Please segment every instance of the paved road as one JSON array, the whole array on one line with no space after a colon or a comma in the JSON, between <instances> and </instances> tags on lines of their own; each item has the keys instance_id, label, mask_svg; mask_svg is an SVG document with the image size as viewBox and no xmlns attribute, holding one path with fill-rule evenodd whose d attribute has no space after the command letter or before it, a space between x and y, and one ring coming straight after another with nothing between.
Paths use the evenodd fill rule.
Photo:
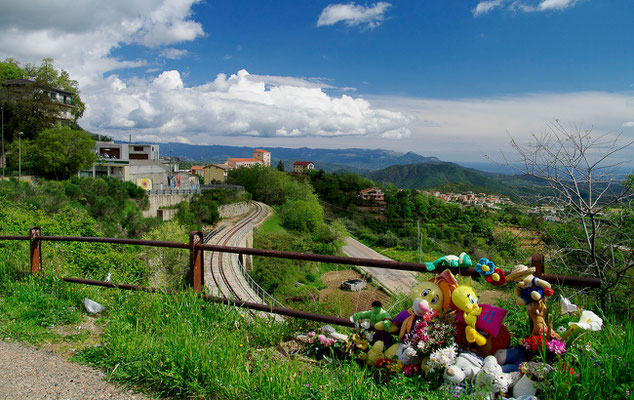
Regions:
<instances>
[{"instance_id":1,"label":"paved road","mask_svg":"<svg viewBox=\"0 0 634 400\"><path fill-rule=\"evenodd\" d=\"M416 278L417 272L371 267L359 266L368 273L373 276L373 279L379 282L394 293L404 293L408 294L417 282ZM345 244L342 249L347 256L352 257L375 259L392 260L383 255L364 245L355 239L348 237Z\"/></svg>"}]
</instances>

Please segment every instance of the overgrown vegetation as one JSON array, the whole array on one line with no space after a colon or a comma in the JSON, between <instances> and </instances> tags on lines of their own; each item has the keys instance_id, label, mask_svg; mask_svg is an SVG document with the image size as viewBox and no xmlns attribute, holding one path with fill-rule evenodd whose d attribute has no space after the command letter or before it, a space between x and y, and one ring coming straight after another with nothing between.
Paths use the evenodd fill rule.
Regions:
<instances>
[{"instance_id":1,"label":"overgrown vegetation","mask_svg":"<svg viewBox=\"0 0 634 400\"><path fill-rule=\"evenodd\" d=\"M215 189L213 190L205 190L199 195L194 195L189 202L181 202L176 207L178 210L176 216L177 220L190 231L195 230L200 230L201 227L215 224L219 219L218 206L221 205L251 200L251 194L247 192L230 189Z\"/></svg>"}]
</instances>

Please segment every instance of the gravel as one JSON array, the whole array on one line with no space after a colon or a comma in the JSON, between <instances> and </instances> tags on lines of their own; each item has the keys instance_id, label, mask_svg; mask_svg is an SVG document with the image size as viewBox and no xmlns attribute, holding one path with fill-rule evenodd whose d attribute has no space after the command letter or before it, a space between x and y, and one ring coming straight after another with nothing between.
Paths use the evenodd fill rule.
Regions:
<instances>
[{"instance_id":1,"label":"gravel","mask_svg":"<svg viewBox=\"0 0 634 400\"><path fill-rule=\"evenodd\" d=\"M55 353L15 342L6 342L0 341L0 400L11 399L22 399L88 400L93 399L144 400L152 398L114 385L104 381L102 372L80 364L69 362Z\"/></svg>"}]
</instances>

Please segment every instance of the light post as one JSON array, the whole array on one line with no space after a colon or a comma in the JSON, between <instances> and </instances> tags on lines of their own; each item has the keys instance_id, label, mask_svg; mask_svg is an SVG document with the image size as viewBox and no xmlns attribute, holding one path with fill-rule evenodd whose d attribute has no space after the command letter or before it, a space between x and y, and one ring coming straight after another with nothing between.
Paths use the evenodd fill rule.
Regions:
<instances>
[{"instance_id":1,"label":"light post","mask_svg":"<svg viewBox=\"0 0 634 400\"><path fill-rule=\"evenodd\" d=\"M0 108L2 116L1 130L2 144L2 177L4 180L5 176L5 167L6 161L5 161L4 140L4 106L0 104Z\"/></svg>"},{"instance_id":2,"label":"light post","mask_svg":"<svg viewBox=\"0 0 634 400\"><path fill-rule=\"evenodd\" d=\"M23 132L18 132L19 144L19 181L21 178L21 138L23 134Z\"/></svg>"}]
</instances>

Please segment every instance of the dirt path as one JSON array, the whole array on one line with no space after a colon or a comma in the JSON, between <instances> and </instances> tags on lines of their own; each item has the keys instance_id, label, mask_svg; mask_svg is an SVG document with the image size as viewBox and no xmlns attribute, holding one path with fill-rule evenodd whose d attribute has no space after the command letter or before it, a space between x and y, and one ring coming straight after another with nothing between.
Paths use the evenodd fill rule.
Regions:
<instances>
[{"instance_id":1,"label":"dirt path","mask_svg":"<svg viewBox=\"0 0 634 400\"><path fill-rule=\"evenodd\" d=\"M58 354L19 343L0 341L0 400L12 399L19 400L41 399L72 400L112 399L119 400L148 400L152 398L114 385L104 381L102 372L79 364L68 362Z\"/></svg>"}]
</instances>

